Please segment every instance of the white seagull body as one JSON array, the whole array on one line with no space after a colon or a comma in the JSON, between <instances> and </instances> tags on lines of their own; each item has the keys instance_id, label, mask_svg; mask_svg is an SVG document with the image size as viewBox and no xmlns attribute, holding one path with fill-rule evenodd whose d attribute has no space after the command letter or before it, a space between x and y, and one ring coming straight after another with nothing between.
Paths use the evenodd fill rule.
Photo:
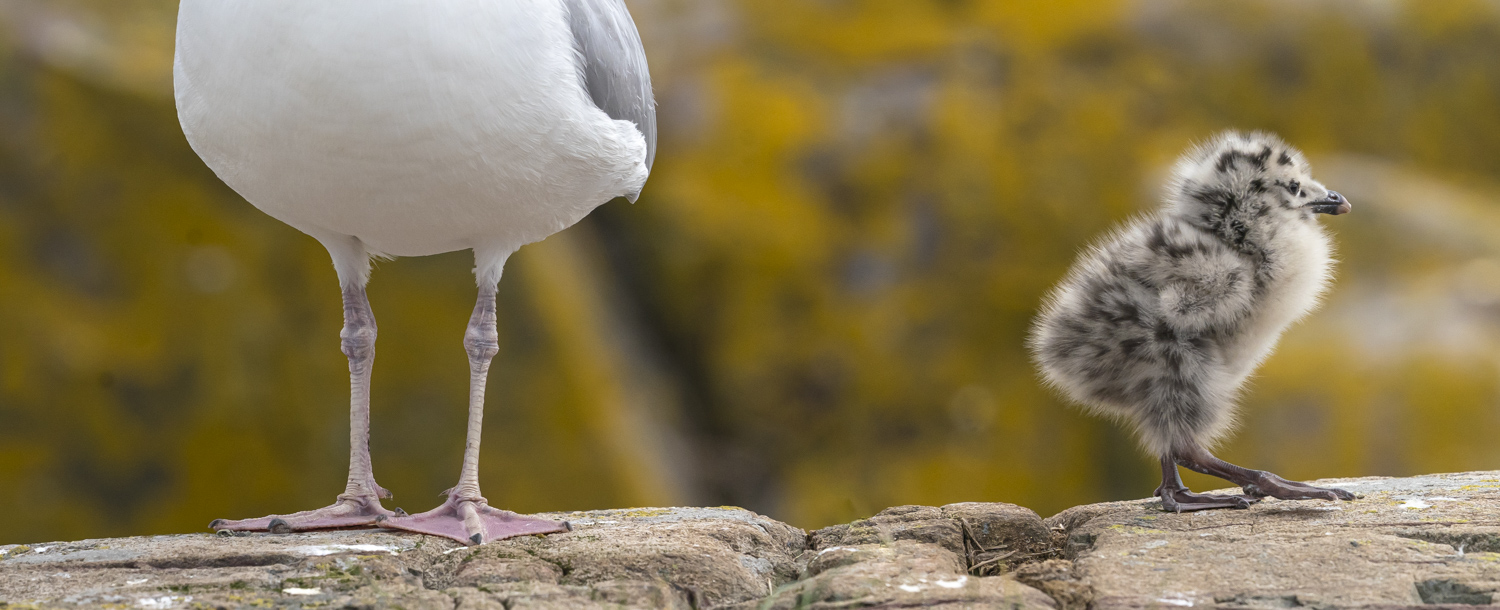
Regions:
<instances>
[{"instance_id":1,"label":"white seagull body","mask_svg":"<svg viewBox=\"0 0 1500 610\"><path fill-rule=\"evenodd\" d=\"M183 0L180 5L175 76L178 113L189 143L218 176L259 209L321 241L330 252L344 290L346 321L343 337L353 381L350 485L334 507L280 517L215 524L222 529L294 529L347 526L347 521L400 517L378 506L387 493L374 483L366 447L369 363L373 360L374 320L364 294L371 256L417 256L474 249L480 296L466 341L475 377L471 390L469 446L460 483L447 506L467 526L460 540L477 542L513 534L475 525L475 507L486 510L477 485L478 418L494 335L493 294L505 261L517 249L566 228L612 197L636 198L650 171L655 145L655 114L645 56L635 27L621 0Z\"/></svg>"},{"instance_id":2,"label":"white seagull body","mask_svg":"<svg viewBox=\"0 0 1500 610\"><path fill-rule=\"evenodd\" d=\"M223 180L262 211L325 242L354 237L373 255L418 256L467 249L507 254L569 226L610 198L638 194L648 174L647 139L634 121L614 119L595 103L581 77L569 6L560 0L186 0L181 7L175 76L180 119L191 145ZM619 5L618 0L578 3L579 7ZM642 54L638 74L646 74Z\"/></svg>"}]
</instances>

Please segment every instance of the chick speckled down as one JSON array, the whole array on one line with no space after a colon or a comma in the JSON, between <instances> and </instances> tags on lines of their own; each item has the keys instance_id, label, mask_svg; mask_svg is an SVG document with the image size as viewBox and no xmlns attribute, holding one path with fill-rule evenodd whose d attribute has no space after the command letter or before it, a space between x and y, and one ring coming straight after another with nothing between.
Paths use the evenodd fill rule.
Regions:
<instances>
[{"instance_id":1,"label":"chick speckled down","mask_svg":"<svg viewBox=\"0 0 1500 610\"><path fill-rule=\"evenodd\" d=\"M1313 309L1327 286L1334 263L1330 243L1310 203L1341 199L1312 178L1305 156L1272 134L1226 132L1189 151L1179 159L1162 208L1125 224L1087 250L1046 299L1028 342L1045 381L1088 409L1132 424L1145 448L1160 456L1192 444L1207 445L1222 437L1234 424L1236 396L1247 378L1270 353L1283 330Z\"/></svg>"}]
</instances>

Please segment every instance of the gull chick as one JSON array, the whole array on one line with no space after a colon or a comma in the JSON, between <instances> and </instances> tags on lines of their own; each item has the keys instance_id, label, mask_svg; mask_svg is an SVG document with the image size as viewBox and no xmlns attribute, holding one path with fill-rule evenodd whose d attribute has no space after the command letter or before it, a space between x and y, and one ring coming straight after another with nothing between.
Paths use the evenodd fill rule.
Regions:
<instances>
[{"instance_id":1,"label":"gull chick","mask_svg":"<svg viewBox=\"0 0 1500 610\"><path fill-rule=\"evenodd\" d=\"M1156 491L1165 510L1177 512L1219 508L1245 508L1261 498L1351 500L1355 497L1345 490L1319 488L1224 462L1208 450L1233 427L1236 398L1246 379L1271 352L1283 330L1317 306L1332 274L1331 244L1317 218L1350 212L1350 202L1313 179L1305 156L1272 134L1226 132L1189 151L1178 162L1162 208L1117 230L1087 251L1046 299L1028 344L1046 382L1089 410L1131 424L1146 449L1161 458L1162 484ZM1179 479L1178 465L1240 485L1244 495L1209 495L1190 492Z\"/></svg>"},{"instance_id":2,"label":"gull chick","mask_svg":"<svg viewBox=\"0 0 1500 610\"><path fill-rule=\"evenodd\" d=\"M480 492L478 462L486 380L491 361L499 350L495 298L504 263L521 245L536 242L579 221L594 208L621 195L634 201L648 177L655 151L655 112L644 50L624 0L181 0L174 74L180 122L191 146L222 180L259 209L318 240L329 251L341 287L345 323L339 338L351 372L351 456L346 486L333 505L310 511L210 524L214 529L288 531L380 525L449 537L471 545L512 536L565 531L565 524L491 508ZM371 257L419 256L472 249L479 293L462 345L469 359L468 430L460 473L443 506L411 517L385 509L379 501L391 495L375 482L368 445L370 382L377 328L366 292Z\"/></svg>"}]
</instances>

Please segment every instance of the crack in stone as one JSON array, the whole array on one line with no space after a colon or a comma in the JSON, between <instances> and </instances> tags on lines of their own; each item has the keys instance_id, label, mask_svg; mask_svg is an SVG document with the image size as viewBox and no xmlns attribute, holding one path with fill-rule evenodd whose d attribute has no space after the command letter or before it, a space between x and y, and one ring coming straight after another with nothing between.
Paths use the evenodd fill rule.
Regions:
<instances>
[{"instance_id":1,"label":"crack in stone","mask_svg":"<svg viewBox=\"0 0 1500 610\"><path fill-rule=\"evenodd\" d=\"M1479 532L1461 529L1450 529L1446 530L1399 530L1392 533L1396 536L1409 539L1449 545L1461 552L1479 552L1500 553L1500 532Z\"/></svg>"},{"instance_id":2,"label":"crack in stone","mask_svg":"<svg viewBox=\"0 0 1500 610\"><path fill-rule=\"evenodd\" d=\"M1425 604L1490 605L1493 600L1493 591L1482 590L1463 583L1448 579L1432 579L1415 583L1415 587L1420 598Z\"/></svg>"}]
</instances>

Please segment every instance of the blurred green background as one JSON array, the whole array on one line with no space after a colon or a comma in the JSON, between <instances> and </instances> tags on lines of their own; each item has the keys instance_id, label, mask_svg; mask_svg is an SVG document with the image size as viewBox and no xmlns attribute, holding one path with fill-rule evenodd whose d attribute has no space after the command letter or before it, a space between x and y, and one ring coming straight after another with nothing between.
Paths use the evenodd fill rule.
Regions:
<instances>
[{"instance_id":1,"label":"blurred green background","mask_svg":"<svg viewBox=\"0 0 1500 610\"><path fill-rule=\"evenodd\" d=\"M1326 220L1345 262L1324 309L1291 331L1245 396L1241 430L1223 449L1224 458L1298 478L1500 469L1500 3L1484 0L1063 1L1059 0L630 0L651 60L663 132L655 172L638 204L609 203L576 227L518 253L500 287L502 351L491 374L481 479L491 503L523 512L673 504L740 505L808 529L850 520L896 504L1007 500L1048 514L1077 503L1148 496L1158 471L1120 428L1075 412L1039 386L1021 342L1040 297L1095 235L1155 203L1168 165L1185 146L1222 128L1273 129L1310 153L1318 178L1352 197L1356 213ZM203 530L209 521L326 506L342 488L347 464L347 368L339 349L340 295L327 255L315 241L257 211L218 181L188 148L174 116L170 67L176 3L169 0L0 0L0 543ZM461 338L474 298L469 254L380 262L369 290L381 330L374 378L372 447L376 477L408 511L429 509L456 479L462 448L467 369Z\"/></svg>"}]
</instances>

